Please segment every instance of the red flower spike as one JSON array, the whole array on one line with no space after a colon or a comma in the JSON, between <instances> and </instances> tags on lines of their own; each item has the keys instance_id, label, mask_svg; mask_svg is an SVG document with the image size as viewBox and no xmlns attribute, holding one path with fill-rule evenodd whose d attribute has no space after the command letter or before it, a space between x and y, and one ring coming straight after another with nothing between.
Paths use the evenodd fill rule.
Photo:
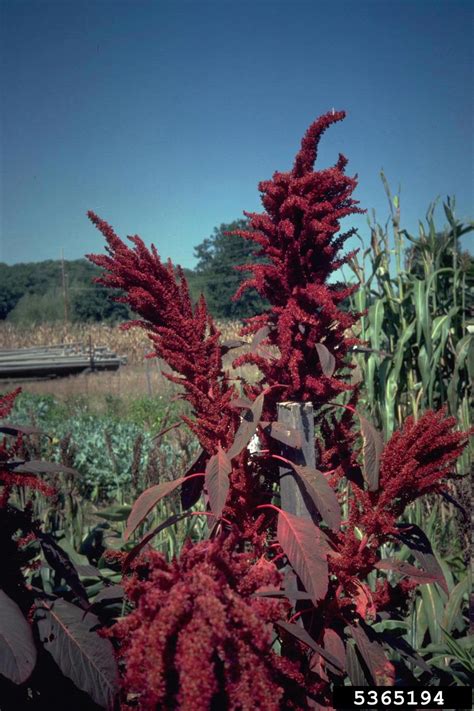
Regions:
<instances>
[{"instance_id":1,"label":"red flower spike","mask_svg":"<svg viewBox=\"0 0 474 711\"><path fill-rule=\"evenodd\" d=\"M452 417L446 417L446 409L436 412L429 410L416 422L412 416L408 417L402 429L394 433L391 439L386 445L382 455L380 474L380 495L377 502L377 508L389 511L397 518L407 506L422 495L439 491L442 479L452 475L456 461L462 453L467 443L469 433L455 431L456 419Z\"/></svg>"},{"instance_id":2,"label":"red flower spike","mask_svg":"<svg viewBox=\"0 0 474 711\"><path fill-rule=\"evenodd\" d=\"M262 586L280 586L281 577L274 565L264 560L253 561L249 553L235 553L236 538L231 535L226 538L186 545L179 558L168 564L162 554L152 551L143 555L134 563L132 575L124 580L126 596L137 605L132 612L112 627L109 633L119 644L119 655L124 661L124 696L133 698L143 711L159 708L201 709L205 711L213 704L222 708L251 710L258 707L274 711L284 708L304 708L304 695L293 679L301 685L304 680L296 662L279 659L271 649L271 624L286 616L289 607L286 601L253 596ZM302 701L299 705L289 705L292 693ZM169 683L174 675L177 683Z\"/></svg>"},{"instance_id":3,"label":"red flower spike","mask_svg":"<svg viewBox=\"0 0 474 711\"><path fill-rule=\"evenodd\" d=\"M239 422L238 412L229 407L229 402L236 397L236 393L223 371L219 333L202 297L193 309L186 280L181 267L174 268L170 260L164 265L153 245L150 252L138 236L128 237L135 247L130 248L117 236L111 226L92 212L88 212L89 218L106 238L108 255L86 255L90 260L106 271L96 281L107 286L124 290L126 295L117 299L128 304L142 318L126 324L126 327L137 326L144 328L153 344L155 355L166 361L177 375L165 374L168 379L184 386L186 398L192 406L195 419L188 423L198 437L203 448L211 454L216 452L219 445L225 448L229 445Z\"/></svg>"},{"instance_id":4,"label":"red flower spike","mask_svg":"<svg viewBox=\"0 0 474 711\"><path fill-rule=\"evenodd\" d=\"M356 185L356 179L344 175L346 159L341 155L334 167L313 173L319 139L330 125L344 118L345 112L327 113L312 124L304 137L292 170L286 173L276 172L272 179L259 183L265 214L244 213L249 219L252 230L233 232L259 245L258 255L267 258L264 264L242 265L241 270L252 271L252 276L243 282L233 299L237 299L248 288L254 288L272 304L265 314L249 319L242 334L255 333L264 323L273 327L266 342L278 347L279 357L268 361L253 353L241 355L235 362L236 367L245 363L256 364L262 370L268 384L286 384L286 389L273 396L282 400L313 401L318 407L339 393L353 388L341 373L342 368L348 368L346 354L355 341L346 339L344 331L354 325L356 316L340 310L339 304L358 288L328 282L329 276L353 256L354 252L340 258L337 254L347 239L355 233L351 230L336 237L341 219L351 214L363 212L350 196ZM315 350L316 343L322 343L335 357L335 377L327 378L322 372Z\"/></svg>"}]
</instances>

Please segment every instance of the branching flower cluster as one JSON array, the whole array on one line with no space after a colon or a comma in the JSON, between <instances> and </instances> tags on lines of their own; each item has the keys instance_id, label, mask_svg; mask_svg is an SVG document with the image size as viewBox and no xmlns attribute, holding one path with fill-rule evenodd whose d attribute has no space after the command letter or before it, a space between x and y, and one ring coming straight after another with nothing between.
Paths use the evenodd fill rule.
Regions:
<instances>
[{"instance_id":1,"label":"branching flower cluster","mask_svg":"<svg viewBox=\"0 0 474 711\"><path fill-rule=\"evenodd\" d=\"M229 446L238 423L238 414L228 405L237 393L223 371L222 362L222 348L219 342L220 335L202 297L193 308L185 276L180 267L174 268L170 261L163 264L154 246L149 252L138 236L130 237L134 250L127 246L115 233L112 227L90 211L88 216L106 238L108 255L87 255L90 260L107 271L98 281L106 286L125 290L125 296L115 299L129 305L141 318L126 324L126 328L137 326L146 330L153 345L154 355L166 361L175 373L165 373L167 379L182 385L195 415L194 421L182 416L207 452L214 453L218 445Z\"/></svg>"},{"instance_id":2,"label":"branching flower cluster","mask_svg":"<svg viewBox=\"0 0 474 711\"><path fill-rule=\"evenodd\" d=\"M134 699L140 698L140 710L149 711L159 708L178 708L184 711L205 711L210 708L276 711L281 708L299 708L302 694L297 684L305 681L298 664L272 652L272 623L287 615L290 603L281 598L272 599L257 596L259 590L278 589L282 576L273 564L262 558L256 561L247 553L235 553L236 537L232 535L207 542L185 546L179 558L169 564L159 552L149 551L134 564L132 573L125 581L126 596L135 604L135 610L113 628L113 637L123 643L121 652L124 665L124 680L130 706L134 708Z\"/></svg>"}]
</instances>

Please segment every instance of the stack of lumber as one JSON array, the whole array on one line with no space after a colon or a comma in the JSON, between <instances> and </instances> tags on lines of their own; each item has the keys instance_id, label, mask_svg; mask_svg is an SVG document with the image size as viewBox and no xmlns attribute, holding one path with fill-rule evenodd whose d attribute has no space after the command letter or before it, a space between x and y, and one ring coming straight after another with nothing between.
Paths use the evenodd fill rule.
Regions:
<instances>
[{"instance_id":1,"label":"stack of lumber","mask_svg":"<svg viewBox=\"0 0 474 711\"><path fill-rule=\"evenodd\" d=\"M0 349L0 378L7 378L11 379L66 376L80 373L86 371L111 370L117 370L121 364L126 364L126 357L117 355L105 346L93 346L92 344L85 346L81 343L75 343L50 346L37 346L29 348L13 349Z\"/></svg>"}]
</instances>

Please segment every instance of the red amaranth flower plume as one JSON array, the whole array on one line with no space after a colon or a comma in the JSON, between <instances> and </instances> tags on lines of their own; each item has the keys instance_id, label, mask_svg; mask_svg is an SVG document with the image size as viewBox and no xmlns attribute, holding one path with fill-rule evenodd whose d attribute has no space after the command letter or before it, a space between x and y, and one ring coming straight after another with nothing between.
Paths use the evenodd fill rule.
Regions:
<instances>
[{"instance_id":1,"label":"red amaranth flower plume","mask_svg":"<svg viewBox=\"0 0 474 711\"><path fill-rule=\"evenodd\" d=\"M346 159L340 155L335 167L313 172L320 137L330 125L345 118L343 111L325 114L312 124L304 137L292 170L286 173L276 172L272 179L259 183L265 214L244 213L249 218L251 230L233 233L259 244L258 256L265 257L265 263L241 266L240 270L252 272L252 277L243 282L234 298L238 299L245 289L253 287L272 304L264 314L247 320L248 325L242 333L254 333L263 325L271 326L267 342L278 347L279 357L266 359L256 353L244 354L234 364L255 363L262 371L269 384L286 384L286 389L277 393L282 400L313 401L318 407L339 392L352 389L340 371L347 366L348 349L358 341L344 336L344 331L355 324L355 316L340 309L340 304L358 287L328 282L329 277L353 256L353 252L339 258L339 251L355 230L350 230L336 237L341 218L362 211L350 196L356 185L356 179L345 176ZM337 378L324 376L314 347L322 341L334 356Z\"/></svg>"},{"instance_id":2,"label":"red amaranth flower plume","mask_svg":"<svg viewBox=\"0 0 474 711\"><path fill-rule=\"evenodd\" d=\"M216 539L195 544L186 544L179 558L168 564L160 553L152 551L145 553L134 563L132 575L124 580L127 597L137 606L128 616L114 625L109 633L119 644L119 654L124 662L124 696L131 699L143 711L178 707L182 711L206 711L210 708L277 711L283 708L300 708L298 701L305 693L297 688L305 681L296 663L278 657L271 651L273 622L287 615L288 605L285 601L254 596L257 590L265 586L279 586L281 577L275 566L263 559L253 561L249 553L235 553L236 537L232 534L225 539Z\"/></svg>"},{"instance_id":3,"label":"red amaranth flower plume","mask_svg":"<svg viewBox=\"0 0 474 711\"><path fill-rule=\"evenodd\" d=\"M392 512L394 516L399 516L409 503L426 494L438 492L442 489L442 479L452 476L455 464L467 443L468 433L455 431L456 421L455 417L446 417L446 407L439 411L428 411L416 422L412 416L408 417L402 429L394 433L383 451L380 472L380 493L377 503L377 508Z\"/></svg>"},{"instance_id":4,"label":"red amaranth flower plume","mask_svg":"<svg viewBox=\"0 0 474 711\"><path fill-rule=\"evenodd\" d=\"M107 240L108 255L86 255L92 262L105 270L104 274L96 280L106 286L125 290L125 296L116 299L127 304L142 318L126 324L126 328L137 326L144 328L153 344L155 354L166 361L178 375L165 374L168 379L183 386L186 398L192 405L195 421L183 416L184 420L195 433L204 449L209 453L217 451L218 445L225 447L229 445L239 421L238 413L228 405L237 394L222 369L222 351L219 342L220 335L202 297L193 309L186 279L181 267L174 268L171 262L163 264L154 246L149 251L138 236L129 237L135 248L130 248L117 236L110 225L90 211L87 215Z\"/></svg>"}]
</instances>

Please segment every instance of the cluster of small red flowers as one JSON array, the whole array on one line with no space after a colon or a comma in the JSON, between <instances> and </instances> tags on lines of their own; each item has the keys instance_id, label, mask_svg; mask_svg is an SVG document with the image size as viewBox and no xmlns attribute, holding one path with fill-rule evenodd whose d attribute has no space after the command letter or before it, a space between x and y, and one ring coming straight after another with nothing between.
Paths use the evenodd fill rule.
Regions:
<instances>
[{"instance_id":1,"label":"cluster of small red flowers","mask_svg":"<svg viewBox=\"0 0 474 711\"><path fill-rule=\"evenodd\" d=\"M407 506L421 496L442 490L446 477L452 476L455 464L467 443L467 434L454 430L456 423L455 417L446 417L444 410L437 412L427 411L416 423L412 417L408 418L403 428L395 433L385 447L382 456L379 487L377 492L368 492L354 481L349 482L353 496L350 500L350 511L346 530L335 536L337 555L329 557L329 571L337 577L338 584L347 589L357 579L362 580L372 571L379 558L377 551L382 544L390 540L398 540L396 522ZM411 583L393 588L388 585L380 588L374 598L375 609L383 609L394 596L401 595L401 599L413 587ZM363 539L359 541L354 532L356 527L363 533Z\"/></svg>"},{"instance_id":2,"label":"cluster of small red flowers","mask_svg":"<svg viewBox=\"0 0 474 711\"><path fill-rule=\"evenodd\" d=\"M412 416L408 417L402 430L395 432L386 446L383 453L380 472L380 493L377 499L377 509L389 511L395 517L399 516L410 503L425 494L439 492L443 486L441 480L453 474L453 469L467 442L468 433L455 431L456 421L455 417L446 417L446 409L437 412L428 410L417 422Z\"/></svg>"},{"instance_id":3,"label":"cluster of small red flowers","mask_svg":"<svg viewBox=\"0 0 474 711\"><path fill-rule=\"evenodd\" d=\"M392 612L397 611L403 614L407 604L414 590L419 584L413 580L401 579L397 585L393 586L386 580L377 580L376 589L373 594L373 601L376 608L379 612L386 610Z\"/></svg>"},{"instance_id":4,"label":"cluster of small red flowers","mask_svg":"<svg viewBox=\"0 0 474 711\"><path fill-rule=\"evenodd\" d=\"M287 386L277 394L282 400L311 401L318 407L340 392L351 388L340 371L347 367L346 356L349 348L359 341L345 337L344 331L355 324L355 316L341 310L338 306L358 287L328 282L329 276L353 256L354 252L339 258L339 251L354 229L336 237L341 219L360 210L350 196L356 185L356 179L347 177L344 172L347 161L340 155L335 167L313 172L319 140L330 125L344 118L345 112L334 112L322 116L310 126L304 138L292 170L286 173L276 172L272 179L259 184L265 214L245 213L250 219L251 230L234 233L259 245L258 255L266 258L264 263L242 266L241 270L252 271L252 277L244 281L234 298L238 298L245 289L254 288L272 304L266 313L250 319L244 333L255 333L263 324L271 327L267 342L278 347L279 358L264 359L257 353L247 353L238 358L235 364L254 363L262 370L269 384L278 383ZM336 377L325 377L319 364L315 345L321 342L332 352L336 360Z\"/></svg>"},{"instance_id":5,"label":"cluster of small red flowers","mask_svg":"<svg viewBox=\"0 0 474 711\"><path fill-rule=\"evenodd\" d=\"M171 262L163 264L154 246L149 251L138 236L129 237L135 248L128 247L115 233L111 226L92 212L87 214L106 239L108 255L87 255L92 262L106 270L97 281L107 286L124 290L125 295L116 299L128 304L142 318L125 324L125 328L138 326L146 330L154 348L155 354L166 361L178 375L165 374L167 378L184 386L186 399L192 404L195 420L182 417L197 436L205 451L213 454L219 445L225 447L229 445L239 421L238 413L228 405L236 395L235 390L224 373L222 366L222 351L219 342L220 335L202 297L193 309L186 280L181 268L174 268Z\"/></svg>"},{"instance_id":6,"label":"cluster of small red flowers","mask_svg":"<svg viewBox=\"0 0 474 711\"><path fill-rule=\"evenodd\" d=\"M271 651L273 622L287 615L288 605L285 601L254 595L261 588L280 586L281 577L274 565L264 559L252 560L250 554L235 552L236 537L232 534L226 538L186 545L179 558L168 564L161 554L154 551L145 552L135 563L132 574L123 581L127 596L137 606L130 614L111 628L109 634L119 643L119 654L124 663L124 709L127 699L144 711L158 709L179 708L183 711L206 711L210 708L276 711L282 708L298 708L298 685L305 681L296 663L279 657Z\"/></svg>"}]
</instances>

